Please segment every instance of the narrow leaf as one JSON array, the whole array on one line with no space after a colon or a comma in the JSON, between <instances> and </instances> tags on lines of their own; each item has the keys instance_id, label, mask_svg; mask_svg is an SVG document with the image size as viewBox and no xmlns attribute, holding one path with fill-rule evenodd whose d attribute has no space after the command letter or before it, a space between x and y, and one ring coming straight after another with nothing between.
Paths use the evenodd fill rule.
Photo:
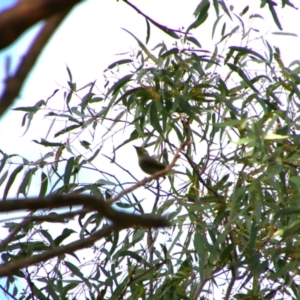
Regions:
<instances>
[{"instance_id":1,"label":"narrow leaf","mask_svg":"<svg viewBox=\"0 0 300 300\"><path fill-rule=\"evenodd\" d=\"M188 27L186 34L192 29L194 29L198 27L202 24L204 23L208 16L208 11L210 6L210 2L206 1L208 0L203 0L198 7L199 8L198 11L196 9L198 15L196 20ZM200 9L199 6L201 5L202 5Z\"/></svg>"},{"instance_id":2,"label":"narrow leaf","mask_svg":"<svg viewBox=\"0 0 300 300\"><path fill-rule=\"evenodd\" d=\"M0 178L0 187L5 180L6 180L8 174L8 170L6 170Z\"/></svg>"},{"instance_id":3,"label":"narrow leaf","mask_svg":"<svg viewBox=\"0 0 300 300\"><path fill-rule=\"evenodd\" d=\"M241 77L248 86L252 88L255 92L259 94L259 92L252 83L247 76L243 71L242 69L233 64L229 63L227 63L227 65Z\"/></svg>"},{"instance_id":4,"label":"narrow leaf","mask_svg":"<svg viewBox=\"0 0 300 300\"><path fill-rule=\"evenodd\" d=\"M152 55L145 45L136 37L129 31L123 28L123 30L130 34L138 43L138 44L140 47L150 59L152 59L154 63L158 64L158 59L153 55Z\"/></svg>"},{"instance_id":5,"label":"narrow leaf","mask_svg":"<svg viewBox=\"0 0 300 300\"><path fill-rule=\"evenodd\" d=\"M274 6L271 2L272 1L268 2L269 6L269 9L273 17L273 19L275 23L280 30L282 30L282 27L276 12Z\"/></svg>"},{"instance_id":6,"label":"narrow leaf","mask_svg":"<svg viewBox=\"0 0 300 300\"><path fill-rule=\"evenodd\" d=\"M278 35L289 36L298 37L298 35L294 33L280 32L274 32L271 34Z\"/></svg>"},{"instance_id":7,"label":"narrow leaf","mask_svg":"<svg viewBox=\"0 0 300 300\"><path fill-rule=\"evenodd\" d=\"M186 39L187 40L194 44L200 48L201 48L201 45L197 39L193 37L189 36L187 36Z\"/></svg>"},{"instance_id":8,"label":"narrow leaf","mask_svg":"<svg viewBox=\"0 0 300 300\"><path fill-rule=\"evenodd\" d=\"M29 189L32 177L34 175L38 168L32 168L34 169L29 169L26 173L20 186L18 190L18 194L24 194L22 195L27 196L28 190Z\"/></svg>"},{"instance_id":9,"label":"narrow leaf","mask_svg":"<svg viewBox=\"0 0 300 300\"><path fill-rule=\"evenodd\" d=\"M259 58L264 61L265 61L265 58L263 56L256 52L250 49L244 47L232 46L228 48L232 49L230 50L236 51L242 54L251 54L258 57Z\"/></svg>"},{"instance_id":10,"label":"narrow leaf","mask_svg":"<svg viewBox=\"0 0 300 300\"><path fill-rule=\"evenodd\" d=\"M147 18L145 19L146 21L147 30L146 37L146 44L148 44L150 37L150 24Z\"/></svg>"},{"instance_id":11,"label":"narrow leaf","mask_svg":"<svg viewBox=\"0 0 300 300\"><path fill-rule=\"evenodd\" d=\"M120 60L113 63L108 66L107 69L112 69L117 66L124 64L130 63L134 61L131 59L122 59L124 60Z\"/></svg>"},{"instance_id":12,"label":"narrow leaf","mask_svg":"<svg viewBox=\"0 0 300 300\"><path fill-rule=\"evenodd\" d=\"M119 91L119 89L122 87L131 79L133 75L132 74L128 74L130 75L127 75L121 78L120 80L113 84L113 85L109 90L107 93L107 97L110 93L115 94Z\"/></svg>"},{"instance_id":13,"label":"narrow leaf","mask_svg":"<svg viewBox=\"0 0 300 300\"><path fill-rule=\"evenodd\" d=\"M65 168L64 177L64 184L67 185L70 183L70 178L72 174L74 163L74 157L71 157L68 161Z\"/></svg>"},{"instance_id":14,"label":"narrow leaf","mask_svg":"<svg viewBox=\"0 0 300 300\"><path fill-rule=\"evenodd\" d=\"M8 155L4 153L3 152L3 156L1 161L0 170L0 174L3 169L5 165L8 158Z\"/></svg>"},{"instance_id":15,"label":"narrow leaf","mask_svg":"<svg viewBox=\"0 0 300 300\"><path fill-rule=\"evenodd\" d=\"M23 169L23 165L19 166L11 173L11 174L8 181L6 186L4 192L2 200L5 201L7 197L9 191L15 179L19 172Z\"/></svg>"},{"instance_id":16,"label":"narrow leaf","mask_svg":"<svg viewBox=\"0 0 300 300\"><path fill-rule=\"evenodd\" d=\"M44 197L46 195L48 184L48 179L47 175L43 172L41 174L41 185L39 195L39 197Z\"/></svg>"},{"instance_id":17,"label":"narrow leaf","mask_svg":"<svg viewBox=\"0 0 300 300\"><path fill-rule=\"evenodd\" d=\"M44 139L41 139L41 142L36 141L38 140L34 140L32 141L38 144L42 145L46 147L57 147L64 146L64 144L60 143L55 143L49 142Z\"/></svg>"},{"instance_id":18,"label":"narrow leaf","mask_svg":"<svg viewBox=\"0 0 300 300\"><path fill-rule=\"evenodd\" d=\"M77 125L72 125L65 128L61 130L54 135L54 137L57 137L65 133L69 132L73 130L81 127L83 125L81 124Z\"/></svg>"}]
</instances>

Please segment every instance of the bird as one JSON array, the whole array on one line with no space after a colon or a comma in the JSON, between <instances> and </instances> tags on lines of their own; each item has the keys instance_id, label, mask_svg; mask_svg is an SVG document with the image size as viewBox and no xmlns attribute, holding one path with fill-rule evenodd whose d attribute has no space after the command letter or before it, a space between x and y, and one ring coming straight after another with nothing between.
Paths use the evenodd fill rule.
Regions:
<instances>
[{"instance_id":1,"label":"bird","mask_svg":"<svg viewBox=\"0 0 300 300\"><path fill-rule=\"evenodd\" d=\"M158 161L154 158L150 156L148 152L145 148L141 147L134 146L136 150L138 158L138 162L141 169L141 170L147 174L152 175L165 169L167 165L164 164Z\"/></svg>"}]
</instances>

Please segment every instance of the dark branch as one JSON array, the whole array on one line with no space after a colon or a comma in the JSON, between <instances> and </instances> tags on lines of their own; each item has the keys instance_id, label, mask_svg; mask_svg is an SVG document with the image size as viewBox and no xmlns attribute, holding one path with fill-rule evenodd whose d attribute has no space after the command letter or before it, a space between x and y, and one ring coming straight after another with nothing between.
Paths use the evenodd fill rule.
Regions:
<instances>
[{"instance_id":1,"label":"dark branch","mask_svg":"<svg viewBox=\"0 0 300 300\"><path fill-rule=\"evenodd\" d=\"M0 202L0 212L8 212L22 210L33 210L42 209L57 208L78 205L83 205L97 211L106 218L113 222L117 226L124 228L133 226L152 227L163 227L170 226L170 222L163 217L146 214L142 215L135 215L126 213L113 209L109 203L103 200L87 195L57 195L44 198L22 199L17 200L15 199Z\"/></svg>"},{"instance_id":2,"label":"dark branch","mask_svg":"<svg viewBox=\"0 0 300 300\"><path fill-rule=\"evenodd\" d=\"M0 50L6 47L12 43L18 38L29 28L33 25L40 21L48 18L56 14L66 10L70 10L73 6L82 0L40 0L36 1L28 0L20 0L17 4L10 8L0 13L0 33L1 37L0 42Z\"/></svg>"},{"instance_id":3,"label":"dark branch","mask_svg":"<svg viewBox=\"0 0 300 300\"><path fill-rule=\"evenodd\" d=\"M64 19L67 14L68 14L69 10L50 18L42 28L26 54L24 56L21 62L14 75L6 79L6 83L5 88L1 96L0 101L0 116L4 113L13 102L16 97L18 97L20 91L25 80L35 63L42 50L56 29L59 25Z\"/></svg>"}]
</instances>

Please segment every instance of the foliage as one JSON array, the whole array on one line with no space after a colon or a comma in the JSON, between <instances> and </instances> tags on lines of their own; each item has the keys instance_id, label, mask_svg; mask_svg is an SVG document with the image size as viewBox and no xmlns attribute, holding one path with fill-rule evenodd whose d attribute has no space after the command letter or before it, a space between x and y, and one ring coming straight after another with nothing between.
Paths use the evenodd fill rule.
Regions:
<instances>
[{"instance_id":1,"label":"foliage","mask_svg":"<svg viewBox=\"0 0 300 300\"><path fill-rule=\"evenodd\" d=\"M254 34L244 21L261 17L257 15L248 16L246 7L235 19L223 1L211 1L218 15L211 33L217 33L221 18L220 10L224 11L224 21L218 43L213 51L203 50L195 36L178 33L177 43L170 47L163 43L158 44L153 51L131 33L139 48L131 56L110 64L105 73L106 82L103 93L99 95L94 82L78 89L70 71L67 91L59 91L32 107L18 107L17 111L24 111L23 124L29 130L36 115L43 114L51 123L46 139L34 140L45 149L43 157L34 162L24 159L13 171L8 168L16 156L2 153L1 174L0 183L5 186L3 200L7 198L16 179L22 177L17 193L18 197L28 197L31 184L40 176L39 196L87 193L107 201L138 179L134 171L127 169L126 162L137 164L134 149L128 150L127 145L142 145L148 147L167 163L183 143L187 143L176 163L183 174L169 175L123 196L115 206L138 215L150 210L155 215L167 215L173 223L172 228L156 230L137 227L122 231L115 231L96 243L86 253L69 253L43 263L20 270L6 279L6 290L15 289L12 294L18 294L16 278L24 278L28 284L21 299L33 294L37 299L85 299L220 299L220 294L225 299L272 299L280 296L286 299L299 299L299 199L300 183L298 178L299 160L299 133L300 66L298 60L287 66L282 60L280 50L262 39L260 44L250 43L248 38ZM66 217L61 224L61 233L51 231L51 226L38 222L27 223L2 250L2 262L7 263L31 256L56 247L76 235L76 239L88 236L107 223L98 213L80 214L76 221L66 222ZM196 9L196 19L187 32L205 23L210 1L202 1ZM244 45L231 46L219 53L221 47L236 35ZM261 1L268 4L276 24L281 26L270 1ZM3 226L12 231L18 222L10 221ZM39 211L35 214L49 215L49 211ZM59 111L54 103L64 103ZM111 162L111 167L105 167L105 160ZM228 21L233 28L227 32ZM282 3L292 5L287 0ZM265 51L255 51L259 47Z\"/></svg>"}]
</instances>

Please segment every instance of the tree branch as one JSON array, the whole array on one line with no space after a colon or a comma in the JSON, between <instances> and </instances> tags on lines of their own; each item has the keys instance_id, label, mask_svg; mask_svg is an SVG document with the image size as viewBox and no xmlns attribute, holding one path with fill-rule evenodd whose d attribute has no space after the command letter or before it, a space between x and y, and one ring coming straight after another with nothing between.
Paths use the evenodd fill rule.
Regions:
<instances>
[{"instance_id":1,"label":"tree branch","mask_svg":"<svg viewBox=\"0 0 300 300\"><path fill-rule=\"evenodd\" d=\"M10 8L0 13L0 33L1 37L0 42L0 50L6 47L15 41L23 33L29 28L33 25L40 21L48 18L56 14L65 10L70 10L73 6L82 0L40 0L36 1L28 0L20 0L17 4Z\"/></svg>"},{"instance_id":2,"label":"tree branch","mask_svg":"<svg viewBox=\"0 0 300 300\"><path fill-rule=\"evenodd\" d=\"M14 199L0 202L0 212L7 212L30 209L31 210L55 208L78 205L83 205L97 211L106 218L113 222L117 226L124 228L131 227L136 225L148 228L151 227L165 227L170 226L170 222L165 217L155 216L149 214L139 215L130 214L113 209L107 201L88 195L55 195L45 198L19 199L20 200Z\"/></svg>"},{"instance_id":3,"label":"tree branch","mask_svg":"<svg viewBox=\"0 0 300 300\"><path fill-rule=\"evenodd\" d=\"M46 23L40 31L36 38L33 42L27 53L24 56L20 63L20 64L13 76L9 76L5 81L6 85L0 99L0 116L4 113L13 102L16 97L18 97L20 91L25 80L35 63L42 50L56 29L63 20L70 10L68 10L53 17L49 20Z\"/></svg>"}]
</instances>

